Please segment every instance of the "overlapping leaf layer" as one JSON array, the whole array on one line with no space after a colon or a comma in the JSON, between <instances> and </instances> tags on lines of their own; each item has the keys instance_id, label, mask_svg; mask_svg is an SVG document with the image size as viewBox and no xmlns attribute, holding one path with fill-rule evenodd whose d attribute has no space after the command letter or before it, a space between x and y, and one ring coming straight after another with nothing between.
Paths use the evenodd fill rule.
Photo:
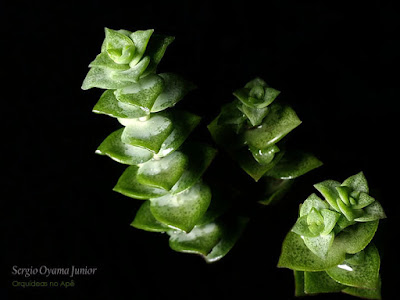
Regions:
<instances>
[{"instance_id":1,"label":"overlapping leaf layer","mask_svg":"<svg viewBox=\"0 0 400 300\"><path fill-rule=\"evenodd\" d=\"M292 269L295 273L296 295L338 292L340 291L352 295L370 299L380 299L380 279L379 275L380 261L379 252L371 242L378 227L379 220L386 217L380 203L370 196L367 181L365 175L361 172L340 183L333 180L326 180L313 186L325 197L324 201L315 194L310 195L300 207L299 218L284 240L278 266Z\"/></svg>"},{"instance_id":2,"label":"overlapping leaf layer","mask_svg":"<svg viewBox=\"0 0 400 300\"><path fill-rule=\"evenodd\" d=\"M170 237L170 247L177 251L201 254L208 262L213 262L223 257L233 246L244 227L245 221L239 218L232 220L229 226L220 218L223 212L211 205L213 196L210 187L202 181L202 176L215 156L216 150L205 144L185 141L200 121L200 117L188 112L172 109L186 94L195 88L193 84L174 73L156 73L156 69L173 37L153 34L153 30L131 32L126 30L113 30L105 28L106 36L101 48L101 53L89 64L90 69L82 85L82 89L98 88L106 89L93 109L95 113L103 114L116 118L123 127L109 135L98 148L96 153L107 156L120 163L128 165L113 190L126 196L144 201L131 225L144 230L155 232L166 232Z\"/></svg>"}]
</instances>

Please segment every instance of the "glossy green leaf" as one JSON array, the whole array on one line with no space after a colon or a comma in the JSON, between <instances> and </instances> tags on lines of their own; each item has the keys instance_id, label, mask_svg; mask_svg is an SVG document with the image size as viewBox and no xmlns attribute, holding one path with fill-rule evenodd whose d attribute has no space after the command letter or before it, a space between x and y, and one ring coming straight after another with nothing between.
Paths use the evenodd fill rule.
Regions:
<instances>
[{"instance_id":1,"label":"glossy green leaf","mask_svg":"<svg viewBox=\"0 0 400 300\"><path fill-rule=\"evenodd\" d=\"M273 145L264 149L255 149L251 148L249 149L251 152L254 158L259 164L264 165L271 163L275 156L275 154L279 152L280 150L277 145Z\"/></svg>"},{"instance_id":2,"label":"glossy green leaf","mask_svg":"<svg viewBox=\"0 0 400 300\"><path fill-rule=\"evenodd\" d=\"M146 53L145 51L145 56L151 57L150 58L150 62L146 70L143 74L143 76L150 74L155 72L158 65L163 57L168 46L174 41L174 37L170 36L161 35L157 34L153 34L147 46Z\"/></svg>"},{"instance_id":3,"label":"glossy green leaf","mask_svg":"<svg viewBox=\"0 0 400 300\"><path fill-rule=\"evenodd\" d=\"M322 166L322 162L310 153L299 151L287 151L277 165L272 169L267 172L265 175L280 179L293 179L305 174L314 169Z\"/></svg>"},{"instance_id":4,"label":"glossy green leaf","mask_svg":"<svg viewBox=\"0 0 400 300\"><path fill-rule=\"evenodd\" d=\"M326 272L322 271L320 272L304 272L304 290L306 294L330 293L335 292L339 292L347 287L333 280Z\"/></svg>"},{"instance_id":5,"label":"glossy green leaf","mask_svg":"<svg viewBox=\"0 0 400 300\"><path fill-rule=\"evenodd\" d=\"M361 264L351 264L346 261L344 263L332 268L326 270L327 274L336 281L342 284L349 286L370 289L378 289L379 277L380 260L378 251L374 245L371 244L364 250L365 254L364 262Z\"/></svg>"},{"instance_id":6,"label":"glossy green leaf","mask_svg":"<svg viewBox=\"0 0 400 300\"><path fill-rule=\"evenodd\" d=\"M139 199L145 200L151 198L159 197L167 193L165 190L157 188L144 185L138 182L136 178L138 170L138 166L129 166L124 172L119 179L116 185L113 190L122 194L129 197Z\"/></svg>"},{"instance_id":7,"label":"glossy green leaf","mask_svg":"<svg viewBox=\"0 0 400 300\"><path fill-rule=\"evenodd\" d=\"M145 201L141 206L137 212L135 218L131 224L131 226L132 226L139 229L152 232L165 232L172 229L160 222L155 219L150 210L150 201Z\"/></svg>"},{"instance_id":8,"label":"glossy green leaf","mask_svg":"<svg viewBox=\"0 0 400 300\"><path fill-rule=\"evenodd\" d=\"M360 217L356 218L355 221L360 222L368 222L386 218L386 215L381 205L378 201L374 201L373 203L368 206L364 208L364 214Z\"/></svg>"},{"instance_id":9,"label":"glossy green leaf","mask_svg":"<svg viewBox=\"0 0 400 300\"><path fill-rule=\"evenodd\" d=\"M154 104L151 108L151 112L158 112L174 106L178 102L183 99L186 94L192 90L195 89L195 85L176 74L172 73L162 73L158 75L164 80L164 88L155 100Z\"/></svg>"},{"instance_id":10,"label":"glossy green leaf","mask_svg":"<svg viewBox=\"0 0 400 300\"><path fill-rule=\"evenodd\" d=\"M244 230L249 220L248 218L242 217L237 217L235 220L225 223L221 240L212 250L208 255L204 257L207 263L215 262L219 260L225 256L234 246Z\"/></svg>"},{"instance_id":11,"label":"glossy green leaf","mask_svg":"<svg viewBox=\"0 0 400 300\"><path fill-rule=\"evenodd\" d=\"M212 121L207 127L214 141L221 147L228 151L228 152L242 148L243 148L244 144L244 140L235 132L231 126L219 124L220 122L221 115L220 115Z\"/></svg>"},{"instance_id":12,"label":"glossy green leaf","mask_svg":"<svg viewBox=\"0 0 400 300\"><path fill-rule=\"evenodd\" d=\"M267 115L269 111L269 109L268 107L260 108L254 108L244 105L240 106L239 107L239 108L246 116L249 120L252 126L257 126L261 124L263 120Z\"/></svg>"},{"instance_id":13,"label":"glossy green leaf","mask_svg":"<svg viewBox=\"0 0 400 300\"><path fill-rule=\"evenodd\" d=\"M93 67L104 68L114 70L125 70L129 69L129 65L125 64L119 64L112 60L108 54L104 52L103 52L96 56L95 60L90 63L88 67Z\"/></svg>"},{"instance_id":14,"label":"glossy green leaf","mask_svg":"<svg viewBox=\"0 0 400 300\"><path fill-rule=\"evenodd\" d=\"M93 112L100 114L105 114L112 117L119 118L138 118L146 116L150 113L137 106L124 103L117 100L114 93L114 90L106 90L102 95L97 103L93 108Z\"/></svg>"},{"instance_id":15,"label":"glossy green leaf","mask_svg":"<svg viewBox=\"0 0 400 300\"><path fill-rule=\"evenodd\" d=\"M211 197L211 192L208 186L198 181L198 183L186 190L178 194L173 195L171 194L167 194L161 197L150 199L151 203L151 212L157 220L167 225L187 232L191 231L205 213L210 203Z\"/></svg>"},{"instance_id":16,"label":"glossy green leaf","mask_svg":"<svg viewBox=\"0 0 400 300\"><path fill-rule=\"evenodd\" d=\"M358 199L356 200L356 204L352 206L352 207L356 209L360 209L365 207L371 204L375 201L375 199L367 194L368 193L361 192L359 195Z\"/></svg>"},{"instance_id":17,"label":"glossy green leaf","mask_svg":"<svg viewBox=\"0 0 400 300\"><path fill-rule=\"evenodd\" d=\"M335 234L331 233L327 235L322 235L315 237L306 237L306 235L303 239L306 246L315 254L319 257L323 259L327 257L328 251L331 247L334 240L334 235Z\"/></svg>"},{"instance_id":18,"label":"glossy green leaf","mask_svg":"<svg viewBox=\"0 0 400 300\"><path fill-rule=\"evenodd\" d=\"M138 147L132 146L128 144L122 142L121 137L124 128L122 128L110 134L101 144L96 151L97 154L106 155L116 161L120 163L131 165L137 165L148 161L153 158L153 153L145 149Z\"/></svg>"},{"instance_id":19,"label":"glossy green leaf","mask_svg":"<svg viewBox=\"0 0 400 300\"><path fill-rule=\"evenodd\" d=\"M201 119L200 117L191 113L183 111L173 110L174 111L163 113L157 113L160 115L166 116L171 121L173 125L173 129L165 140L162 144L158 152L158 156L163 157L174 151L180 147L190 134L199 123Z\"/></svg>"},{"instance_id":20,"label":"glossy green leaf","mask_svg":"<svg viewBox=\"0 0 400 300\"><path fill-rule=\"evenodd\" d=\"M369 192L368 184L363 172L359 172L359 173L348 178L342 183L343 186L347 186L353 189L354 190L366 193L368 194Z\"/></svg>"},{"instance_id":21,"label":"glossy green leaf","mask_svg":"<svg viewBox=\"0 0 400 300\"><path fill-rule=\"evenodd\" d=\"M242 124L246 119L246 117L242 111L238 109L238 105L241 103L237 100L235 100L222 106L220 115L219 116L217 120L217 124L220 125L235 125Z\"/></svg>"},{"instance_id":22,"label":"glossy green leaf","mask_svg":"<svg viewBox=\"0 0 400 300\"><path fill-rule=\"evenodd\" d=\"M342 292L350 295L366 299L378 299L378 300L382 298L381 295L381 281L379 277L379 284L377 289L365 289L361 288L349 287L345 288Z\"/></svg>"},{"instance_id":23,"label":"glossy green leaf","mask_svg":"<svg viewBox=\"0 0 400 300\"><path fill-rule=\"evenodd\" d=\"M321 235L325 235L331 233L337 222L340 216L340 214L331 210L326 209L322 209L321 212L324 222L324 229L321 233Z\"/></svg>"},{"instance_id":24,"label":"glossy green leaf","mask_svg":"<svg viewBox=\"0 0 400 300\"><path fill-rule=\"evenodd\" d=\"M131 33L130 37L132 40L135 46L136 50L134 54L134 56L131 62L130 63L130 67L133 67L139 63L139 62L142 58L147 46L151 36L155 30L151 29L149 30L139 30L132 33Z\"/></svg>"},{"instance_id":25,"label":"glossy green leaf","mask_svg":"<svg viewBox=\"0 0 400 300\"><path fill-rule=\"evenodd\" d=\"M323 195L326 200L330 205L333 208L337 211L340 212L340 211L339 207L337 203L337 199L339 199L339 195L336 189L336 187L340 186L340 183L336 181L332 180L328 180L321 182L314 185L315 188Z\"/></svg>"},{"instance_id":26,"label":"glossy green leaf","mask_svg":"<svg viewBox=\"0 0 400 300\"><path fill-rule=\"evenodd\" d=\"M304 273L306 272L300 271L296 271L295 269L294 273L295 283L295 296L298 297L304 296L306 295L304 291Z\"/></svg>"},{"instance_id":27,"label":"glossy green leaf","mask_svg":"<svg viewBox=\"0 0 400 300\"><path fill-rule=\"evenodd\" d=\"M313 208L320 210L329 208L329 205L320 198L314 193L313 193L301 204L300 211L299 213L300 217L305 216L309 214Z\"/></svg>"},{"instance_id":28,"label":"glossy green leaf","mask_svg":"<svg viewBox=\"0 0 400 300\"><path fill-rule=\"evenodd\" d=\"M124 130L122 134L121 138L123 142L131 145L145 148L149 150L157 153L161 148L164 142L171 133L173 129L173 124L170 119L162 115L153 115L146 121L142 121L135 119L130 120L130 124Z\"/></svg>"},{"instance_id":29,"label":"glossy green leaf","mask_svg":"<svg viewBox=\"0 0 400 300\"><path fill-rule=\"evenodd\" d=\"M254 108L264 108L271 104L279 94L279 91L267 86L265 82L261 78L257 78L247 83L245 87L237 90L232 94L236 97L245 105Z\"/></svg>"},{"instance_id":30,"label":"glossy green leaf","mask_svg":"<svg viewBox=\"0 0 400 300\"><path fill-rule=\"evenodd\" d=\"M338 186L334 188L336 189L341 200L345 205L350 206L350 194L352 191L353 190L349 187L345 186Z\"/></svg>"},{"instance_id":31,"label":"glossy green leaf","mask_svg":"<svg viewBox=\"0 0 400 300\"><path fill-rule=\"evenodd\" d=\"M357 223L354 225L348 227L341 231L340 234L335 237L335 244L337 244L347 253L354 254L363 250L370 242L375 234L378 227L379 221L371 221L373 222Z\"/></svg>"},{"instance_id":32,"label":"glossy green leaf","mask_svg":"<svg viewBox=\"0 0 400 300\"><path fill-rule=\"evenodd\" d=\"M270 111L267 118L265 118L262 124L252 129L250 129L244 132L244 138L246 142L249 146L254 148L263 149L278 142L280 140L296 127L301 124L301 122L296 114L293 109L288 106L283 106L279 104L274 104L270 106Z\"/></svg>"},{"instance_id":33,"label":"glossy green leaf","mask_svg":"<svg viewBox=\"0 0 400 300\"><path fill-rule=\"evenodd\" d=\"M363 211L361 210L357 210L353 209L345 204L340 200L338 200L337 203L341 213L348 219L346 220L352 221L359 217L360 217L363 215Z\"/></svg>"},{"instance_id":34,"label":"glossy green leaf","mask_svg":"<svg viewBox=\"0 0 400 300\"><path fill-rule=\"evenodd\" d=\"M231 153L231 154L235 160L239 163L240 167L256 181L258 181L266 172L274 167L284 155L284 150L277 153L271 163L263 165L258 163L254 158L251 152L247 149L242 149Z\"/></svg>"},{"instance_id":35,"label":"glossy green leaf","mask_svg":"<svg viewBox=\"0 0 400 300\"><path fill-rule=\"evenodd\" d=\"M191 253L195 253L203 255L207 255L212 249L220 240L222 235L222 227L217 223L213 222L207 224L197 225L188 233L181 231L171 231L167 233L170 235L169 244L172 249L179 252Z\"/></svg>"},{"instance_id":36,"label":"glossy green leaf","mask_svg":"<svg viewBox=\"0 0 400 300\"><path fill-rule=\"evenodd\" d=\"M283 243L281 255L278 263L278 267L283 267L301 271L323 271L328 268L336 266L342 263L345 259L345 253L342 248L336 245L336 238L324 259L311 252L299 235L293 232L289 232L286 237Z\"/></svg>"},{"instance_id":37,"label":"glossy green leaf","mask_svg":"<svg viewBox=\"0 0 400 300\"><path fill-rule=\"evenodd\" d=\"M148 66L150 62L150 57L144 57L141 61L134 66L124 71L116 72L112 73L111 75L111 79L113 80L134 83L138 82L140 78L143 74ZM114 88L117 89L119 88Z\"/></svg>"},{"instance_id":38,"label":"glossy green leaf","mask_svg":"<svg viewBox=\"0 0 400 300\"><path fill-rule=\"evenodd\" d=\"M150 111L154 104L157 98L162 92L164 88L164 81L162 77L155 74L153 74L140 79L137 83L133 83L129 86L122 89L116 90L115 95L118 101L129 104L145 108L148 111Z\"/></svg>"},{"instance_id":39,"label":"glossy green leaf","mask_svg":"<svg viewBox=\"0 0 400 300\"><path fill-rule=\"evenodd\" d=\"M188 159L188 163L182 175L176 183L172 188L170 192L173 194L179 193L189 188L195 184L201 177L208 167L215 156L217 151L213 148L205 144L197 143L188 143L182 147L182 151L187 155Z\"/></svg>"},{"instance_id":40,"label":"glossy green leaf","mask_svg":"<svg viewBox=\"0 0 400 300\"><path fill-rule=\"evenodd\" d=\"M259 203L264 205L268 205L273 204L277 202L283 198L290 189L292 186L294 182L294 180L284 180L267 177L266 176L265 191L265 196L263 196L263 200L260 200Z\"/></svg>"},{"instance_id":41,"label":"glossy green leaf","mask_svg":"<svg viewBox=\"0 0 400 300\"><path fill-rule=\"evenodd\" d=\"M114 78L116 71L109 69L102 68L96 67L92 67L87 74L83 82L81 87L83 90L87 90L91 88L95 87L103 89L116 89L123 88L130 85L130 82L116 78Z\"/></svg>"},{"instance_id":42,"label":"glossy green leaf","mask_svg":"<svg viewBox=\"0 0 400 300\"><path fill-rule=\"evenodd\" d=\"M308 215L306 215L299 218L298 219L295 224L292 228L291 231L301 236L308 237L315 237L319 236L319 233L317 233L310 231L308 222L307 221Z\"/></svg>"},{"instance_id":43,"label":"glossy green leaf","mask_svg":"<svg viewBox=\"0 0 400 300\"><path fill-rule=\"evenodd\" d=\"M169 155L160 159L154 159L146 162L140 165L137 176L137 181L143 184L156 187L165 189L169 191L177 182L184 172L187 166L188 162L188 157L183 153L179 151L175 151Z\"/></svg>"},{"instance_id":44,"label":"glossy green leaf","mask_svg":"<svg viewBox=\"0 0 400 300\"><path fill-rule=\"evenodd\" d=\"M108 28L104 28L105 32L105 38L101 47L101 52L105 52L110 49L121 49L126 46L133 46L134 44L132 40L126 35L126 31L116 30L110 29Z\"/></svg>"}]
</instances>

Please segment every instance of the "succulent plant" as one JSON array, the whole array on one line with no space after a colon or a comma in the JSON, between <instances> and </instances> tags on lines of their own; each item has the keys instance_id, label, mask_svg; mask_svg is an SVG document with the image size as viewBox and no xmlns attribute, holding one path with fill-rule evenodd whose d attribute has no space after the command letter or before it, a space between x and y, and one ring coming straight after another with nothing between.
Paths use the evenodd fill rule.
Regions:
<instances>
[{"instance_id":1,"label":"succulent plant","mask_svg":"<svg viewBox=\"0 0 400 300\"><path fill-rule=\"evenodd\" d=\"M284 240L278 266L294 270L296 286L296 295L337 292L341 291L356 296L373 299L380 299L380 279L379 275L380 261L379 252L371 241L378 227L379 220L386 217L382 207L376 200L369 195L368 184L365 175L361 172L348 178L341 185L338 181L326 180L313 186L325 197L324 201L315 194L310 195L300 206L299 218Z\"/></svg>"},{"instance_id":2,"label":"succulent plant","mask_svg":"<svg viewBox=\"0 0 400 300\"><path fill-rule=\"evenodd\" d=\"M196 87L181 76L173 73L156 73L156 69L173 37L153 34L153 30L135 31L105 29L105 39L101 47L101 52L89 66L91 68L83 82L82 89L86 90L94 87L106 89L93 109L95 113L107 115L116 118L123 127L110 134L99 146L96 153L107 156L122 164L128 165L113 190L126 196L144 201L131 225L137 228L153 232L165 232L170 236L169 243L173 250L200 254L210 263L223 257L233 246L244 226L246 220L239 217L229 221L223 221L218 218L223 214L219 205L210 205L213 196L210 187L202 181L202 176L210 164L216 154L216 150L210 146L202 143L185 141L200 121L200 117L191 113L172 108L189 92Z\"/></svg>"},{"instance_id":3,"label":"succulent plant","mask_svg":"<svg viewBox=\"0 0 400 300\"><path fill-rule=\"evenodd\" d=\"M220 114L209 124L208 128L215 142L229 153L232 158L237 161L241 168L256 181L263 179L263 184L266 188L266 194L264 199L259 201L263 204L268 204L282 197L292 184L294 179L322 165L321 161L311 154L297 149L286 149L284 137L302 123L295 112L290 106L277 103L276 99L280 92L270 87L260 78L255 78L247 83L244 87L233 92L235 99L222 107Z\"/></svg>"}]
</instances>

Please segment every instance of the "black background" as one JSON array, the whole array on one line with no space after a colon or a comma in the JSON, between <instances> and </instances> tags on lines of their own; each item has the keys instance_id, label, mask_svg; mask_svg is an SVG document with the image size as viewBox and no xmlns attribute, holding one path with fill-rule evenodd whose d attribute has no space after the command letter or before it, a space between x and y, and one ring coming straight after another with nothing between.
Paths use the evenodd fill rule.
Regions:
<instances>
[{"instance_id":1,"label":"black background","mask_svg":"<svg viewBox=\"0 0 400 300\"><path fill-rule=\"evenodd\" d=\"M363 169L375 196L385 208L388 218L382 221L375 238L382 260L383 297L390 300L397 290L396 229L398 200L398 146L399 85L398 76L400 43L399 38L399 12L391 4L380 1L371 4L339 6L320 1L274 1L270 2L232 1L226 5L217 5L217 1L188 2L157 1L77 1L7 4L1 1L2 99L2 171L3 175L2 218L3 225L1 265L2 274L0 299L43 299L44 294L53 299L131 299L227 299L237 296L248 299L293 299L293 279L291 270L276 268L282 240L296 219L297 207L313 191L312 184L329 178L341 181ZM90 112L102 92L97 89L82 91L80 86L88 70L87 65L98 53L104 36L103 27L133 30L154 28L158 33L170 34L176 37L159 67L159 71L177 72L196 83L199 88L178 105L204 117L196 133L199 138L212 143L204 127L218 114L221 105L232 100L231 92L256 76L264 78L268 84L282 92L279 99L292 105L304 123L291 134L292 142L313 152L324 162L324 166L299 179L286 199L274 207L260 207L236 246L222 261L208 265L198 256L177 253L169 249L167 236L137 230L129 226L141 202L115 193L112 188L125 167L93 152L107 134L120 127L115 120ZM11 270L14 265L25 267L45 265L54 267L93 266L99 269L95 276L75 278L76 287L68 289L13 288ZM342 294L317 296L312 299L349 299L353 297ZM232 161L231 169L244 181L249 180ZM233 175L228 171L225 180L229 183ZM254 199L242 199L248 203Z\"/></svg>"}]
</instances>

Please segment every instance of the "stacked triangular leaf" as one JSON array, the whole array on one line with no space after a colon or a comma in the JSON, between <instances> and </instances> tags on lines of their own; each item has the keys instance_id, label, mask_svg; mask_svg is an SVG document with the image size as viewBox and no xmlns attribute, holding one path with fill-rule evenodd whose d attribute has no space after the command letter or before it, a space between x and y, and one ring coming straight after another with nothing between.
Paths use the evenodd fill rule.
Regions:
<instances>
[{"instance_id":1,"label":"stacked triangular leaf","mask_svg":"<svg viewBox=\"0 0 400 300\"><path fill-rule=\"evenodd\" d=\"M106 89L93 109L95 113L103 114L116 118L123 127L109 135L98 148L96 153L107 156L120 163L128 165L113 190L129 197L144 200L132 223L134 227L153 232L167 232L170 236L170 245L172 249L183 252L191 252L203 255L207 261L212 262L222 257L230 250L243 227L243 223L238 219L235 226L227 226L210 207L212 195L210 188L202 180L202 176L216 154L216 150L205 144L184 142L200 121L200 117L188 112L172 109L188 92L194 89L194 85L175 73L156 73L156 69L173 37L156 35L150 30L132 32L125 30L117 31L105 28L106 36L101 48L101 52L90 65L90 69L82 85L82 89L98 88Z\"/></svg>"},{"instance_id":2,"label":"stacked triangular leaf","mask_svg":"<svg viewBox=\"0 0 400 300\"><path fill-rule=\"evenodd\" d=\"M279 194L283 193L292 183L287 181L302 175L323 164L313 154L293 150L287 151L283 144L285 136L302 123L295 112L290 106L277 103L276 99L280 92L270 87L261 78L255 78L249 82L242 88L234 92L235 100L223 107L219 116L210 123L208 128L216 143L223 148L239 163L240 167L256 181L266 177L275 179L276 186L283 185L279 190L268 190L266 198L260 203L269 204Z\"/></svg>"},{"instance_id":3,"label":"stacked triangular leaf","mask_svg":"<svg viewBox=\"0 0 400 300\"><path fill-rule=\"evenodd\" d=\"M379 275L380 261L379 252L371 242L377 229L379 220L386 217L380 203L370 196L367 181L365 175L361 172L340 183L333 180L327 180L313 186L324 196L324 200L313 194L308 197L300 207L298 220L286 237L282 247L282 251L278 266L292 269L295 273L296 295L338 292L339 291L364 298L375 299L380 299L380 279Z\"/></svg>"}]
</instances>

